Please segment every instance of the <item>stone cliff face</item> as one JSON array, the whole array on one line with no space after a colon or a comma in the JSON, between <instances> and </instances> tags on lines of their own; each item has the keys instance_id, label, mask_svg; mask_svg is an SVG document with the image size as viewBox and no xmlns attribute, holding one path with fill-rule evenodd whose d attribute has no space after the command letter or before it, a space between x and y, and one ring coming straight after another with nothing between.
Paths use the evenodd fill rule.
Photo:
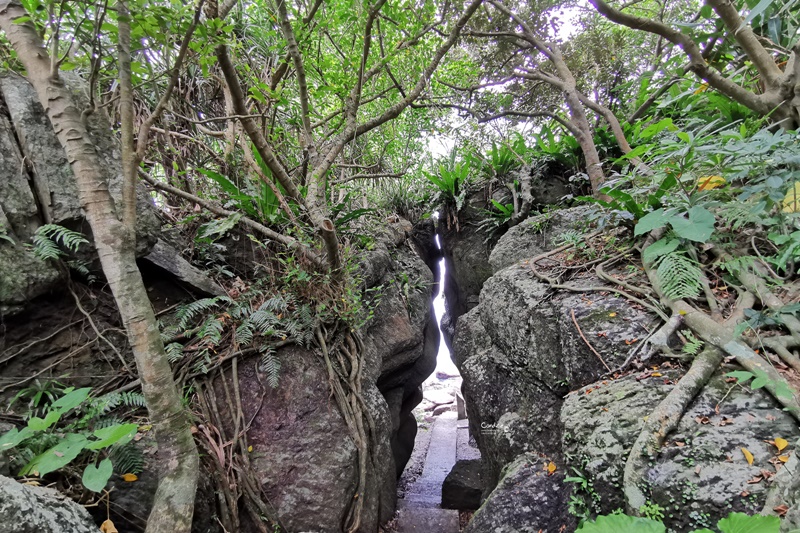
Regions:
<instances>
[{"instance_id":1,"label":"stone cliff face","mask_svg":"<svg viewBox=\"0 0 800 533\"><path fill-rule=\"evenodd\" d=\"M593 268L579 270L568 283L578 290L555 290L533 273L532 265L541 271L556 262L542 256L557 247L559 236L589 233L587 208L574 208L531 217L502 236L486 258L494 273L483 283L477 303L458 318L453 339L453 358L461 371L470 429L481 451L484 477L488 485L484 503L466 531L550 532L575 530L575 515L588 516L624 507L621 478L627 456L644 420L684 372L679 364L667 362L656 372L646 367L626 376L612 376L606 367L617 369L635 347L661 324L655 314L619 295L594 288L610 285L595 275ZM663 510L665 523L677 531L709 526L732 511L758 512L765 503L769 486L766 481L754 483L762 469L775 473L776 448L764 442L779 436L800 444L800 429L764 392L726 385L721 374L734 368L724 368L698 398L645 474L648 504ZM452 280L462 279L458 270L472 271L475 262L452 262ZM746 462L739 448L747 448L757 456L752 466ZM611 268L605 273L621 277L631 275L631 269ZM444 243L457 249L458 234L453 233ZM564 475L582 478L586 483L564 483ZM587 341L599 353L604 362L588 348ZM452 286L447 294L464 292Z\"/></svg>"},{"instance_id":2,"label":"stone cliff face","mask_svg":"<svg viewBox=\"0 0 800 533\"><path fill-rule=\"evenodd\" d=\"M8 238L0 240L0 314L9 315L21 310L26 302L49 291L64 281L64 276L53 265L38 258L22 244L29 243L37 228L45 224L57 224L86 234L91 242L89 225L84 220L72 171L34 90L27 80L13 73L0 73L0 234ZM108 120L99 112L91 115L88 121L90 133L105 163L103 169L113 196L117 199L121 197L122 178L120 152L117 140L111 135ZM158 239L160 223L144 191L140 190L138 201L137 234L137 253L144 256ZM67 74L66 79L76 91L78 102L85 102L85 97L80 94L81 81ZM91 261L95 254L84 252L85 259Z\"/></svg>"}]
</instances>

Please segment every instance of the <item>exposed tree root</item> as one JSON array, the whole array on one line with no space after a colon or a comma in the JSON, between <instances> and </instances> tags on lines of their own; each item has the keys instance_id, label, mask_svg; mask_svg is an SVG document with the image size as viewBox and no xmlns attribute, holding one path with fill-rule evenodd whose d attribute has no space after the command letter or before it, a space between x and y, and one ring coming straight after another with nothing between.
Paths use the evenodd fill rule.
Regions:
<instances>
[{"instance_id":1,"label":"exposed tree root","mask_svg":"<svg viewBox=\"0 0 800 533\"><path fill-rule=\"evenodd\" d=\"M736 362L746 370L755 374L765 375L768 379L765 388L775 399L779 403L788 409L791 415L800 421L800 405L797 391L761 356L737 338L734 329L726 324L722 324L701 311L693 307L683 300L671 300L665 296L652 263L645 263L644 267L653 288L660 298L663 304L671 309L674 314L682 315L687 326L701 339L710 345L716 346L736 359ZM648 246L660 238L659 232L653 232L644 244L642 251L646 250ZM749 291L763 298L767 292ZM792 394L782 394L781 391L792 391ZM755 288L761 288L756 283Z\"/></svg>"},{"instance_id":2,"label":"exposed tree root","mask_svg":"<svg viewBox=\"0 0 800 533\"><path fill-rule=\"evenodd\" d=\"M372 461L370 453L370 443L375 437L374 421L370 415L363 398L361 389L362 373L361 355L363 351L363 346L357 333L345 327L337 339L336 328L330 335L325 325L321 324L315 329L315 337L327 370L332 393L356 446L358 459L357 486L349 507L346 512L343 528L346 533L354 533L360 528L365 498L367 467Z\"/></svg>"},{"instance_id":3,"label":"exposed tree root","mask_svg":"<svg viewBox=\"0 0 800 533\"><path fill-rule=\"evenodd\" d=\"M720 309L708 285L703 293L710 304L711 316L693 307L683 300L673 300L665 296L652 264L645 263L644 267L653 288L665 306L672 310L674 316L648 340L651 347L665 349L670 336L684 323L701 339L706 342L706 349L695 358L689 370L649 416L630 452L624 470L623 488L629 513L638 514L639 508L646 503L646 498L640 486L650 460L655 457L670 432L675 429L690 403L702 389L720 365L725 354L733 356L740 365L754 374L764 375L768 378L765 389L800 422L800 406L797 393L773 367L757 353L736 337L734 325L743 318L743 311L755 303L756 296L767 306L773 309L781 308L784 304L769 291L763 279L751 272L740 272L739 280L746 289L741 292L735 308L727 321L722 322ZM782 357L794 358L787 348L787 340L794 340L796 318L792 317L785 324L793 336L764 341ZM662 236L655 231L644 244L643 251ZM791 395L781 394L781 390L793 391Z\"/></svg>"},{"instance_id":4,"label":"exposed tree root","mask_svg":"<svg viewBox=\"0 0 800 533\"><path fill-rule=\"evenodd\" d=\"M629 513L637 515L641 506L645 505L647 499L639 486L650 460L657 455L667 436L679 423L687 407L707 383L723 359L723 352L715 347L711 346L696 356L690 368L677 384L648 417L628 456L624 469L623 488Z\"/></svg>"},{"instance_id":5,"label":"exposed tree root","mask_svg":"<svg viewBox=\"0 0 800 533\"><path fill-rule=\"evenodd\" d=\"M248 449L247 432L255 416L245 423L238 378L238 361L234 358L231 362L231 378L233 390L229 386L222 369L218 367L218 373L216 377L208 377L202 382L196 381L197 396L205 424L198 424L197 442L204 451L203 460L214 481L220 523L226 531L241 531L241 505L248 515L253 526L261 533L272 533L276 531L284 531L275 510L270 503L250 465ZM222 385L226 402L225 419L221 416L214 384L217 377ZM232 418L233 432L228 436L225 427L230 425Z\"/></svg>"},{"instance_id":6,"label":"exposed tree root","mask_svg":"<svg viewBox=\"0 0 800 533\"><path fill-rule=\"evenodd\" d=\"M789 346L794 346L793 337L771 337L763 339L762 344L775 352L780 358L784 362L800 374L800 359L789 350Z\"/></svg>"}]
</instances>

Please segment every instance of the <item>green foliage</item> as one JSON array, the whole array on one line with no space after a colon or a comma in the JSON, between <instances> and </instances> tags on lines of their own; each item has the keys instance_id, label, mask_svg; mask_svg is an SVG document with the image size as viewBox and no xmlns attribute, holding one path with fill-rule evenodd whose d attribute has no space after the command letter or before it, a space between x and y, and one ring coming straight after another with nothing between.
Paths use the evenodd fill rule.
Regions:
<instances>
[{"instance_id":1,"label":"green foliage","mask_svg":"<svg viewBox=\"0 0 800 533\"><path fill-rule=\"evenodd\" d=\"M696 337L691 330L686 330L682 332L687 341L687 343L682 347L682 352L689 355L694 356L698 354L704 345L704 342Z\"/></svg>"},{"instance_id":2,"label":"green foliage","mask_svg":"<svg viewBox=\"0 0 800 533\"><path fill-rule=\"evenodd\" d=\"M422 174L439 190L441 202L455 206L455 212L460 211L466 198L467 187L466 186L472 172L474 163L472 156L467 155L460 161L456 161L456 151L453 150L448 162L439 165L437 174L426 172Z\"/></svg>"},{"instance_id":3,"label":"green foliage","mask_svg":"<svg viewBox=\"0 0 800 533\"><path fill-rule=\"evenodd\" d=\"M281 363L273 349L267 346L263 351L260 366L261 370L266 374L267 382L273 389L278 387L279 383L279 375L281 367Z\"/></svg>"},{"instance_id":4,"label":"green foliage","mask_svg":"<svg viewBox=\"0 0 800 533\"><path fill-rule=\"evenodd\" d=\"M63 469L82 456L89 462L84 469L82 478L85 488L98 493L104 488L114 469L109 455L113 455L114 451L130 443L137 431L138 425L129 423L99 424L97 416L126 401L138 405L140 396L119 394L99 400L90 399L91 388L66 388L41 410L42 417L30 416L22 429L15 428L0 436L0 454L10 454L17 452L18 458L12 458L12 463L23 463L19 472L20 476L33 475L42 477L52 472ZM95 462L103 455L107 456L96 467Z\"/></svg>"},{"instance_id":5,"label":"green foliage","mask_svg":"<svg viewBox=\"0 0 800 533\"><path fill-rule=\"evenodd\" d=\"M674 300L695 297L702 289L701 280L702 272L696 263L682 252L671 252L662 256L658 262L656 273L662 285L662 290L667 297Z\"/></svg>"},{"instance_id":6,"label":"green foliage","mask_svg":"<svg viewBox=\"0 0 800 533\"><path fill-rule=\"evenodd\" d=\"M486 217L481 222L478 227L482 230L488 233L487 240L492 238L498 230L505 226L512 218L514 214L514 207L512 203L503 204L491 198L491 203L492 209L486 210L482 210L482 214Z\"/></svg>"},{"instance_id":7,"label":"green foliage","mask_svg":"<svg viewBox=\"0 0 800 533\"><path fill-rule=\"evenodd\" d=\"M197 237L197 241L211 242L222 237L234 227L243 216L239 213L234 213L225 218L213 220L200 226Z\"/></svg>"},{"instance_id":8,"label":"green foliage","mask_svg":"<svg viewBox=\"0 0 800 533\"><path fill-rule=\"evenodd\" d=\"M652 520L662 520L664 517L664 511L666 510L657 503L653 502L647 502L639 508L639 513L645 518Z\"/></svg>"},{"instance_id":9,"label":"green foliage","mask_svg":"<svg viewBox=\"0 0 800 533\"><path fill-rule=\"evenodd\" d=\"M584 522L577 530L579 532L590 533L665 533L667 528L660 522L647 518L634 517L622 514L611 514L613 515L598 516L596 520Z\"/></svg>"},{"instance_id":10,"label":"green foliage","mask_svg":"<svg viewBox=\"0 0 800 533\"><path fill-rule=\"evenodd\" d=\"M164 325L164 335L169 336L182 331L188 339L187 343L200 348L196 362L197 371L206 372L211 353L215 353L225 345L230 344L236 349L247 347L257 347L262 354L261 369L267 374L268 382L273 387L277 386L281 366L272 344L289 339L308 347L312 340L316 321L310 305L301 303L291 293L281 293L265 299L261 293L255 291L236 300L223 296L203 299L179 306L176 310L171 324ZM177 341L166 344L166 351L171 362L175 363L183 359L184 345Z\"/></svg>"},{"instance_id":11,"label":"green foliage","mask_svg":"<svg viewBox=\"0 0 800 533\"><path fill-rule=\"evenodd\" d=\"M743 385L752 379L750 385L753 390L761 389L769 384L775 387L775 395L786 398L790 398L794 395L792 391L785 382L776 382L772 380L766 372L757 369L753 372L745 371L733 371L726 374L726 376L736 378L739 384Z\"/></svg>"},{"instance_id":12,"label":"green foliage","mask_svg":"<svg viewBox=\"0 0 800 533\"><path fill-rule=\"evenodd\" d=\"M663 523L659 521L661 517L640 518L621 514L612 514L597 517L596 521L583 523L576 531L586 533L665 533L666 529ZM718 521L717 528L720 533L778 533L780 528L780 520L777 516L747 515L743 513L731 513L729 516ZM691 533L715 533L708 529L699 529Z\"/></svg>"},{"instance_id":13,"label":"green foliage","mask_svg":"<svg viewBox=\"0 0 800 533\"><path fill-rule=\"evenodd\" d=\"M486 158L494 175L497 176L504 176L523 165L528 151L524 138L520 134L516 134L511 141L502 143L499 145L493 141L491 147L486 154Z\"/></svg>"},{"instance_id":14,"label":"green foliage","mask_svg":"<svg viewBox=\"0 0 800 533\"><path fill-rule=\"evenodd\" d=\"M88 241L84 238L82 234L54 224L46 224L37 229L33 238L33 250L35 255L44 260L56 260L62 258L64 253L60 246L71 252L76 252L81 244L88 244Z\"/></svg>"}]
</instances>

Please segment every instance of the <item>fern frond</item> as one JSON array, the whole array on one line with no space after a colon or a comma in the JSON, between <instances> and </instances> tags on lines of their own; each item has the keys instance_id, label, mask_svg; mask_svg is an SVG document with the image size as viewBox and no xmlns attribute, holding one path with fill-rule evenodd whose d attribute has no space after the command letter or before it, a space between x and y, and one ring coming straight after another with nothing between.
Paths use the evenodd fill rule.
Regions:
<instances>
[{"instance_id":1,"label":"fern frond","mask_svg":"<svg viewBox=\"0 0 800 533\"><path fill-rule=\"evenodd\" d=\"M266 310L261 307L248 318L248 323L253 325L258 332L266 336L271 336L276 334L277 324L279 319L277 317L272 311Z\"/></svg>"},{"instance_id":2,"label":"fern frond","mask_svg":"<svg viewBox=\"0 0 800 533\"><path fill-rule=\"evenodd\" d=\"M62 254L62 252L54 242L44 235L40 235L37 231L33 238L33 251L36 256L43 260L56 260L60 258Z\"/></svg>"},{"instance_id":3,"label":"fern frond","mask_svg":"<svg viewBox=\"0 0 800 533\"><path fill-rule=\"evenodd\" d=\"M204 298L178 307L176 311L177 326L179 330L186 330L196 317L205 312L215 308L218 304L220 297L213 297L211 298Z\"/></svg>"},{"instance_id":4,"label":"fern frond","mask_svg":"<svg viewBox=\"0 0 800 533\"><path fill-rule=\"evenodd\" d=\"M183 350L184 346L179 343L170 343L165 346L165 350L169 363L175 363L183 357Z\"/></svg>"},{"instance_id":5,"label":"fern frond","mask_svg":"<svg viewBox=\"0 0 800 533\"><path fill-rule=\"evenodd\" d=\"M657 276L662 285L662 289L666 297L674 300L695 297L702 289L701 281L702 273L696 263L682 253L678 252L673 252L663 256L658 265Z\"/></svg>"},{"instance_id":6,"label":"fern frond","mask_svg":"<svg viewBox=\"0 0 800 533\"><path fill-rule=\"evenodd\" d=\"M704 345L704 342L696 337L691 330L687 330L682 333L688 342L683 347L681 352L694 356L698 354Z\"/></svg>"},{"instance_id":7,"label":"fern frond","mask_svg":"<svg viewBox=\"0 0 800 533\"><path fill-rule=\"evenodd\" d=\"M246 345L253 343L254 333L253 326L251 322L245 322L239 326L236 330L236 339L239 344Z\"/></svg>"},{"instance_id":8,"label":"fern frond","mask_svg":"<svg viewBox=\"0 0 800 533\"><path fill-rule=\"evenodd\" d=\"M110 454L114 469L114 471L121 475L127 473L137 474L142 472L144 467L144 456L140 448L134 442L130 442L124 445L112 447Z\"/></svg>"},{"instance_id":9,"label":"fern frond","mask_svg":"<svg viewBox=\"0 0 800 533\"><path fill-rule=\"evenodd\" d=\"M224 329L224 324L217 316L209 316L198 331L197 337L201 339L205 344L213 346L217 345L221 340Z\"/></svg>"},{"instance_id":10,"label":"fern frond","mask_svg":"<svg viewBox=\"0 0 800 533\"><path fill-rule=\"evenodd\" d=\"M59 244L71 252L76 252L81 244L88 244L88 242L81 233L70 230L62 226L54 224L46 224L37 229L33 238L34 254L39 257L45 260L59 259L63 254L59 246Z\"/></svg>"},{"instance_id":11,"label":"fern frond","mask_svg":"<svg viewBox=\"0 0 800 533\"><path fill-rule=\"evenodd\" d=\"M267 347L266 351L262 354L261 363L261 370L266 374L267 382L272 389L277 388L279 381L279 375L281 364L274 351L271 347Z\"/></svg>"},{"instance_id":12,"label":"fern frond","mask_svg":"<svg viewBox=\"0 0 800 533\"><path fill-rule=\"evenodd\" d=\"M743 256L733 257L729 260L721 262L719 266L733 276L737 276L740 272L749 270L753 267L756 261L756 257L747 255L749 256Z\"/></svg>"}]
</instances>

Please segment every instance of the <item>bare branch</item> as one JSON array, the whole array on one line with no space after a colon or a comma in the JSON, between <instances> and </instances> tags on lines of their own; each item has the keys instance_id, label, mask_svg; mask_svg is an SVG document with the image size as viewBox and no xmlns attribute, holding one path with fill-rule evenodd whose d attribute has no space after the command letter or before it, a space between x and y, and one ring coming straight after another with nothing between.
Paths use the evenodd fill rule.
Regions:
<instances>
[{"instance_id":1,"label":"bare branch","mask_svg":"<svg viewBox=\"0 0 800 533\"><path fill-rule=\"evenodd\" d=\"M292 250L298 251L318 267L324 267L325 263L310 249L307 246L300 243L291 237L278 233L255 221L243 215L239 220L245 225L267 238L283 245ZM236 212L227 210L208 201L165 183L160 182L142 170L138 169L139 175L152 186L157 189L197 204L215 214L221 216L231 216Z\"/></svg>"},{"instance_id":2,"label":"bare branch","mask_svg":"<svg viewBox=\"0 0 800 533\"><path fill-rule=\"evenodd\" d=\"M707 0L707 2L720 17L729 31L733 33L735 39L756 67L767 88L775 88L783 74L771 55L761 44L749 25L743 23L738 11L734 5L728 0Z\"/></svg>"},{"instance_id":3,"label":"bare branch","mask_svg":"<svg viewBox=\"0 0 800 533\"><path fill-rule=\"evenodd\" d=\"M288 14L286 6L286 0L276 0L277 9L280 19L280 23L281 29L288 46L288 53L294 63L296 72L301 108L301 118L303 126L303 143L305 147L312 149L314 144L309 110L309 103L308 88L303 60L301 55Z\"/></svg>"},{"instance_id":4,"label":"bare branch","mask_svg":"<svg viewBox=\"0 0 800 533\"><path fill-rule=\"evenodd\" d=\"M452 29L448 37L440 47L414 87L407 96L380 115L364 122L356 127L354 136L362 135L397 117L418 98L428 83L433 73L443 58L458 39L465 25L481 5L483 0L473 0L467 7Z\"/></svg>"},{"instance_id":5,"label":"bare branch","mask_svg":"<svg viewBox=\"0 0 800 533\"><path fill-rule=\"evenodd\" d=\"M670 42L681 47L690 60L689 69L706 82L721 93L755 111L765 115L772 111L772 107L766 99L756 95L727 78L707 64L700 49L690 37L658 21L624 13L611 7L603 0L589 0L597 11L613 22L638 30L646 31L663 37Z\"/></svg>"}]
</instances>

